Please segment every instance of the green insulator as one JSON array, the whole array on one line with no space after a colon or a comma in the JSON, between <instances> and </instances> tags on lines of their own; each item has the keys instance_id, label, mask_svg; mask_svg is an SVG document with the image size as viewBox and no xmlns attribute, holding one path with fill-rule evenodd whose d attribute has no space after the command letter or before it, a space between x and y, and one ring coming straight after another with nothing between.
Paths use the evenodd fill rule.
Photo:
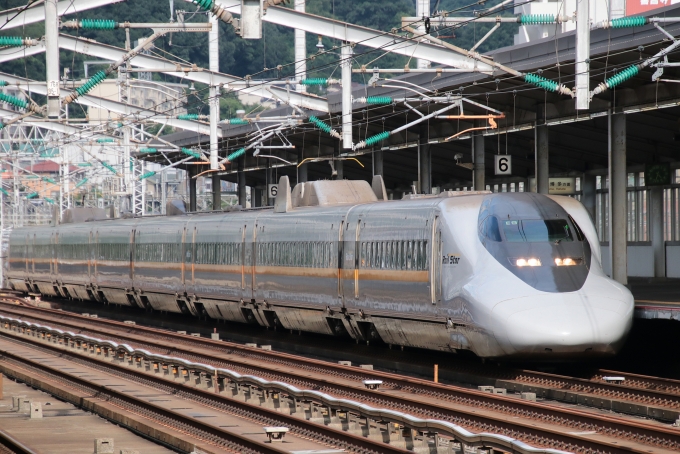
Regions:
<instances>
[{"instance_id":1,"label":"green insulator","mask_svg":"<svg viewBox=\"0 0 680 454\"><path fill-rule=\"evenodd\" d=\"M649 22L647 18L640 16L632 16L628 17L624 17L611 20L611 28L626 28L642 26L648 24Z\"/></svg>"},{"instance_id":2,"label":"green insulator","mask_svg":"<svg viewBox=\"0 0 680 454\"><path fill-rule=\"evenodd\" d=\"M538 75L529 73L524 76L525 82L529 83L549 91L553 92L557 92L559 88L559 84L553 81Z\"/></svg>"},{"instance_id":3,"label":"green insulator","mask_svg":"<svg viewBox=\"0 0 680 454\"><path fill-rule=\"evenodd\" d=\"M8 196L10 195L8 191L3 188L0 188L0 192L5 195Z\"/></svg>"},{"instance_id":4,"label":"green insulator","mask_svg":"<svg viewBox=\"0 0 680 454\"><path fill-rule=\"evenodd\" d=\"M115 174L119 174L118 173L114 167L109 164L105 161L103 161L101 162L102 166L103 166L110 171Z\"/></svg>"},{"instance_id":5,"label":"green insulator","mask_svg":"<svg viewBox=\"0 0 680 454\"><path fill-rule=\"evenodd\" d=\"M207 11L210 11L212 8L214 3L213 0L193 0L193 2L202 8Z\"/></svg>"},{"instance_id":6,"label":"green insulator","mask_svg":"<svg viewBox=\"0 0 680 454\"><path fill-rule=\"evenodd\" d=\"M146 153L150 154L158 152L156 148L142 148L138 151L141 153Z\"/></svg>"},{"instance_id":7,"label":"green insulator","mask_svg":"<svg viewBox=\"0 0 680 454\"><path fill-rule=\"evenodd\" d=\"M382 96L370 96L366 98L366 103L369 104L390 104L394 101L392 97Z\"/></svg>"},{"instance_id":8,"label":"green insulator","mask_svg":"<svg viewBox=\"0 0 680 454\"><path fill-rule=\"evenodd\" d=\"M87 183L88 179L86 178L84 178L75 185L75 188L78 188L82 186Z\"/></svg>"},{"instance_id":9,"label":"green insulator","mask_svg":"<svg viewBox=\"0 0 680 454\"><path fill-rule=\"evenodd\" d=\"M79 167L92 167L92 164L88 162L83 162L76 165Z\"/></svg>"},{"instance_id":10,"label":"green insulator","mask_svg":"<svg viewBox=\"0 0 680 454\"><path fill-rule=\"evenodd\" d=\"M614 76L610 78L605 80L605 83L609 89L610 89L630 79L635 76L639 73L639 69L637 65L633 65L621 71Z\"/></svg>"},{"instance_id":11,"label":"green insulator","mask_svg":"<svg viewBox=\"0 0 680 454\"><path fill-rule=\"evenodd\" d=\"M148 171L140 176L139 179L140 181L153 176L157 173L154 171Z\"/></svg>"},{"instance_id":12,"label":"green insulator","mask_svg":"<svg viewBox=\"0 0 680 454\"><path fill-rule=\"evenodd\" d=\"M36 192L34 192L29 194L25 197L28 199L32 199L37 197L38 195L38 193Z\"/></svg>"},{"instance_id":13,"label":"green insulator","mask_svg":"<svg viewBox=\"0 0 680 454\"><path fill-rule=\"evenodd\" d=\"M314 116L310 116L309 119L316 127L326 133L330 133L331 129L332 129L331 126L325 123L316 117Z\"/></svg>"},{"instance_id":14,"label":"green insulator","mask_svg":"<svg viewBox=\"0 0 680 454\"><path fill-rule=\"evenodd\" d=\"M366 145L366 146L370 146L374 144L382 141L386 139L390 136L390 132L388 131L384 131L384 132L368 138L364 141Z\"/></svg>"},{"instance_id":15,"label":"green insulator","mask_svg":"<svg viewBox=\"0 0 680 454\"><path fill-rule=\"evenodd\" d=\"M105 71L99 71L92 77L81 86L75 89L79 96L81 96L87 93L100 83L107 77Z\"/></svg>"},{"instance_id":16,"label":"green insulator","mask_svg":"<svg viewBox=\"0 0 680 454\"><path fill-rule=\"evenodd\" d=\"M232 153L227 156L227 161L232 162L236 159L245 154L245 148L241 148L236 151Z\"/></svg>"},{"instance_id":17,"label":"green insulator","mask_svg":"<svg viewBox=\"0 0 680 454\"><path fill-rule=\"evenodd\" d=\"M186 155L199 159L201 158L201 154L200 153L190 149L186 148L181 148L181 152Z\"/></svg>"},{"instance_id":18,"label":"green insulator","mask_svg":"<svg viewBox=\"0 0 680 454\"><path fill-rule=\"evenodd\" d=\"M309 79L304 79L300 80L299 84L304 85L311 86L315 85L319 86L328 84L328 79L324 78L307 78Z\"/></svg>"},{"instance_id":19,"label":"green insulator","mask_svg":"<svg viewBox=\"0 0 680 454\"><path fill-rule=\"evenodd\" d=\"M88 30L112 30L118 28L118 24L115 20L99 19L82 19L79 24L81 29Z\"/></svg>"},{"instance_id":20,"label":"green insulator","mask_svg":"<svg viewBox=\"0 0 680 454\"><path fill-rule=\"evenodd\" d=\"M17 107L25 109L29 106L28 102L25 101L17 98L13 96L2 93L0 93L0 102L3 102L11 104Z\"/></svg>"},{"instance_id":21,"label":"green insulator","mask_svg":"<svg viewBox=\"0 0 680 454\"><path fill-rule=\"evenodd\" d=\"M8 46L16 47L24 45L23 44L23 38L14 36L0 36L0 45L1 47Z\"/></svg>"},{"instance_id":22,"label":"green insulator","mask_svg":"<svg viewBox=\"0 0 680 454\"><path fill-rule=\"evenodd\" d=\"M5 125L4 123L0 122L0 130L4 129Z\"/></svg>"},{"instance_id":23,"label":"green insulator","mask_svg":"<svg viewBox=\"0 0 680 454\"><path fill-rule=\"evenodd\" d=\"M226 120L228 121L226 122L231 125L246 125L250 123L247 120L239 118L234 118Z\"/></svg>"},{"instance_id":24,"label":"green insulator","mask_svg":"<svg viewBox=\"0 0 680 454\"><path fill-rule=\"evenodd\" d=\"M550 14L530 14L526 15L521 15L519 19L520 24L525 25L532 25L551 24L555 23L555 16Z\"/></svg>"},{"instance_id":25,"label":"green insulator","mask_svg":"<svg viewBox=\"0 0 680 454\"><path fill-rule=\"evenodd\" d=\"M3 87L8 85L8 82L4 80L0 80L0 87Z\"/></svg>"},{"instance_id":26,"label":"green insulator","mask_svg":"<svg viewBox=\"0 0 680 454\"><path fill-rule=\"evenodd\" d=\"M97 143L113 143L114 141L114 139L112 138L98 138L97 141Z\"/></svg>"},{"instance_id":27,"label":"green insulator","mask_svg":"<svg viewBox=\"0 0 680 454\"><path fill-rule=\"evenodd\" d=\"M49 203L51 204L55 204L55 200L51 198L47 197L43 197L43 201L44 200Z\"/></svg>"},{"instance_id":28,"label":"green insulator","mask_svg":"<svg viewBox=\"0 0 680 454\"><path fill-rule=\"evenodd\" d=\"M184 120L197 120L199 119L199 115L197 114L179 114L177 117L177 119Z\"/></svg>"},{"instance_id":29,"label":"green insulator","mask_svg":"<svg viewBox=\"0 0 680 454\"><path fill-rule=\"evenodd\" d=\"M55 180L49 177L42 177L42 181L44 181L53 184L57 184Z\"/></svg>"}]
</instances>

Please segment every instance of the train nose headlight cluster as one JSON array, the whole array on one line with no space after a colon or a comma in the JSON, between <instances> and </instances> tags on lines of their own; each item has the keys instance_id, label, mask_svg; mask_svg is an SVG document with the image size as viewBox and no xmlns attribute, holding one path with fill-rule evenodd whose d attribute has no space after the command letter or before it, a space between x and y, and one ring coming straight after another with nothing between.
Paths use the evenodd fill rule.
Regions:
<instances>
[{"instance_id":1,"label":"train nose headlight cluster","mask_svg":"<svg viewBox=\"0 0 680 454\"><path fill-rule=\"evenodd\" d=\"M555 258L554 261L556 266L571 266L580 265L583 259L579 258Z\"/></svg>"},{"instance_id":2,"label":"train nose headlight cluster","mask_svg":"<svg viewBox=\"0 0 680 454\"><path fill-rule=\"evenodd\" d=\"M536 258L514 258L516 259L511 259L511 261L515 266L522 267L527 267L525 266L534 267L540 266L542 265L540 259Z\"/></svg>"}]
</instances>

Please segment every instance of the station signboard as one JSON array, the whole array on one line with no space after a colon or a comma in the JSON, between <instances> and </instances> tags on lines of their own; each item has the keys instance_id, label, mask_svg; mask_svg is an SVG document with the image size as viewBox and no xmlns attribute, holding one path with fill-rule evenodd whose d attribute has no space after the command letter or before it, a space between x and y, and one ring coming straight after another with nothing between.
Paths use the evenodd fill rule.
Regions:
<instances>
[{"instance_id":1,"label":"station signboard","mask_svg":"<svg viewBox=\"0 0 680 454\"><path fill-rule=\"evenodd\" d=\"M549 180L549 194L554 195L572 195L576 193L576 177L550 177ZM536 182L535 178L529 178L531 192L536 192Z\"/></svg>"},{"instance_id":2,"label":"station signboard","mask_svg":"<svg viewBox=\"0 0 680 454\"><path fill-rule=\"evenodd\" d=\"M676 4L680 4L680 0L626 0L626 16L631 16L633 15L645 13L661 7L668 6Z\"/></svg>"}]
</instances>

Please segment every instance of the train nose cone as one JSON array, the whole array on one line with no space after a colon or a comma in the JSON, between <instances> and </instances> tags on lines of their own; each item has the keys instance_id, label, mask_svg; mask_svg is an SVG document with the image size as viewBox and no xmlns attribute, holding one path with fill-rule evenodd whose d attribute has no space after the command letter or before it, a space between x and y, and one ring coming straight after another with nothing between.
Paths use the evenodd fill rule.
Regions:
<instances>
[{"instance_id":1,"label":"train nose cone","mask_svg":"<svg viewBox=\"0 0 680 454\"><path fill-rule=\"evenodd\" d=\"M506 324L505 334L514 354L582 354L586 353L601 354L615 354L623 342L631 323L630 305L625 301L610 298L598 297L596 302L577 294L563 294L558 297L544 298L536 296L515 299L502 302L494 307L493 312L504 319Z\"/></svg>"}]
</instances>

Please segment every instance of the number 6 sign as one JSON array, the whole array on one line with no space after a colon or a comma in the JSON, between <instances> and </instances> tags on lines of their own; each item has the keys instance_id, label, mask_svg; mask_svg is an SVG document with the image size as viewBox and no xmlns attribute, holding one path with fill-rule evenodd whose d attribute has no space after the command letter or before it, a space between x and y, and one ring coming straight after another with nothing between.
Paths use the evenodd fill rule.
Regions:
<instances>
[{"instance_id":1,"label":"number 6 sign","mask_svg":"<svg viewBox=\"0 0 680 454\"><path fill-rule=\"evenodd\" d=\"M512 160L510 155L495 155L495 175L512 175Z\"/></svg>"}]
</instances>

